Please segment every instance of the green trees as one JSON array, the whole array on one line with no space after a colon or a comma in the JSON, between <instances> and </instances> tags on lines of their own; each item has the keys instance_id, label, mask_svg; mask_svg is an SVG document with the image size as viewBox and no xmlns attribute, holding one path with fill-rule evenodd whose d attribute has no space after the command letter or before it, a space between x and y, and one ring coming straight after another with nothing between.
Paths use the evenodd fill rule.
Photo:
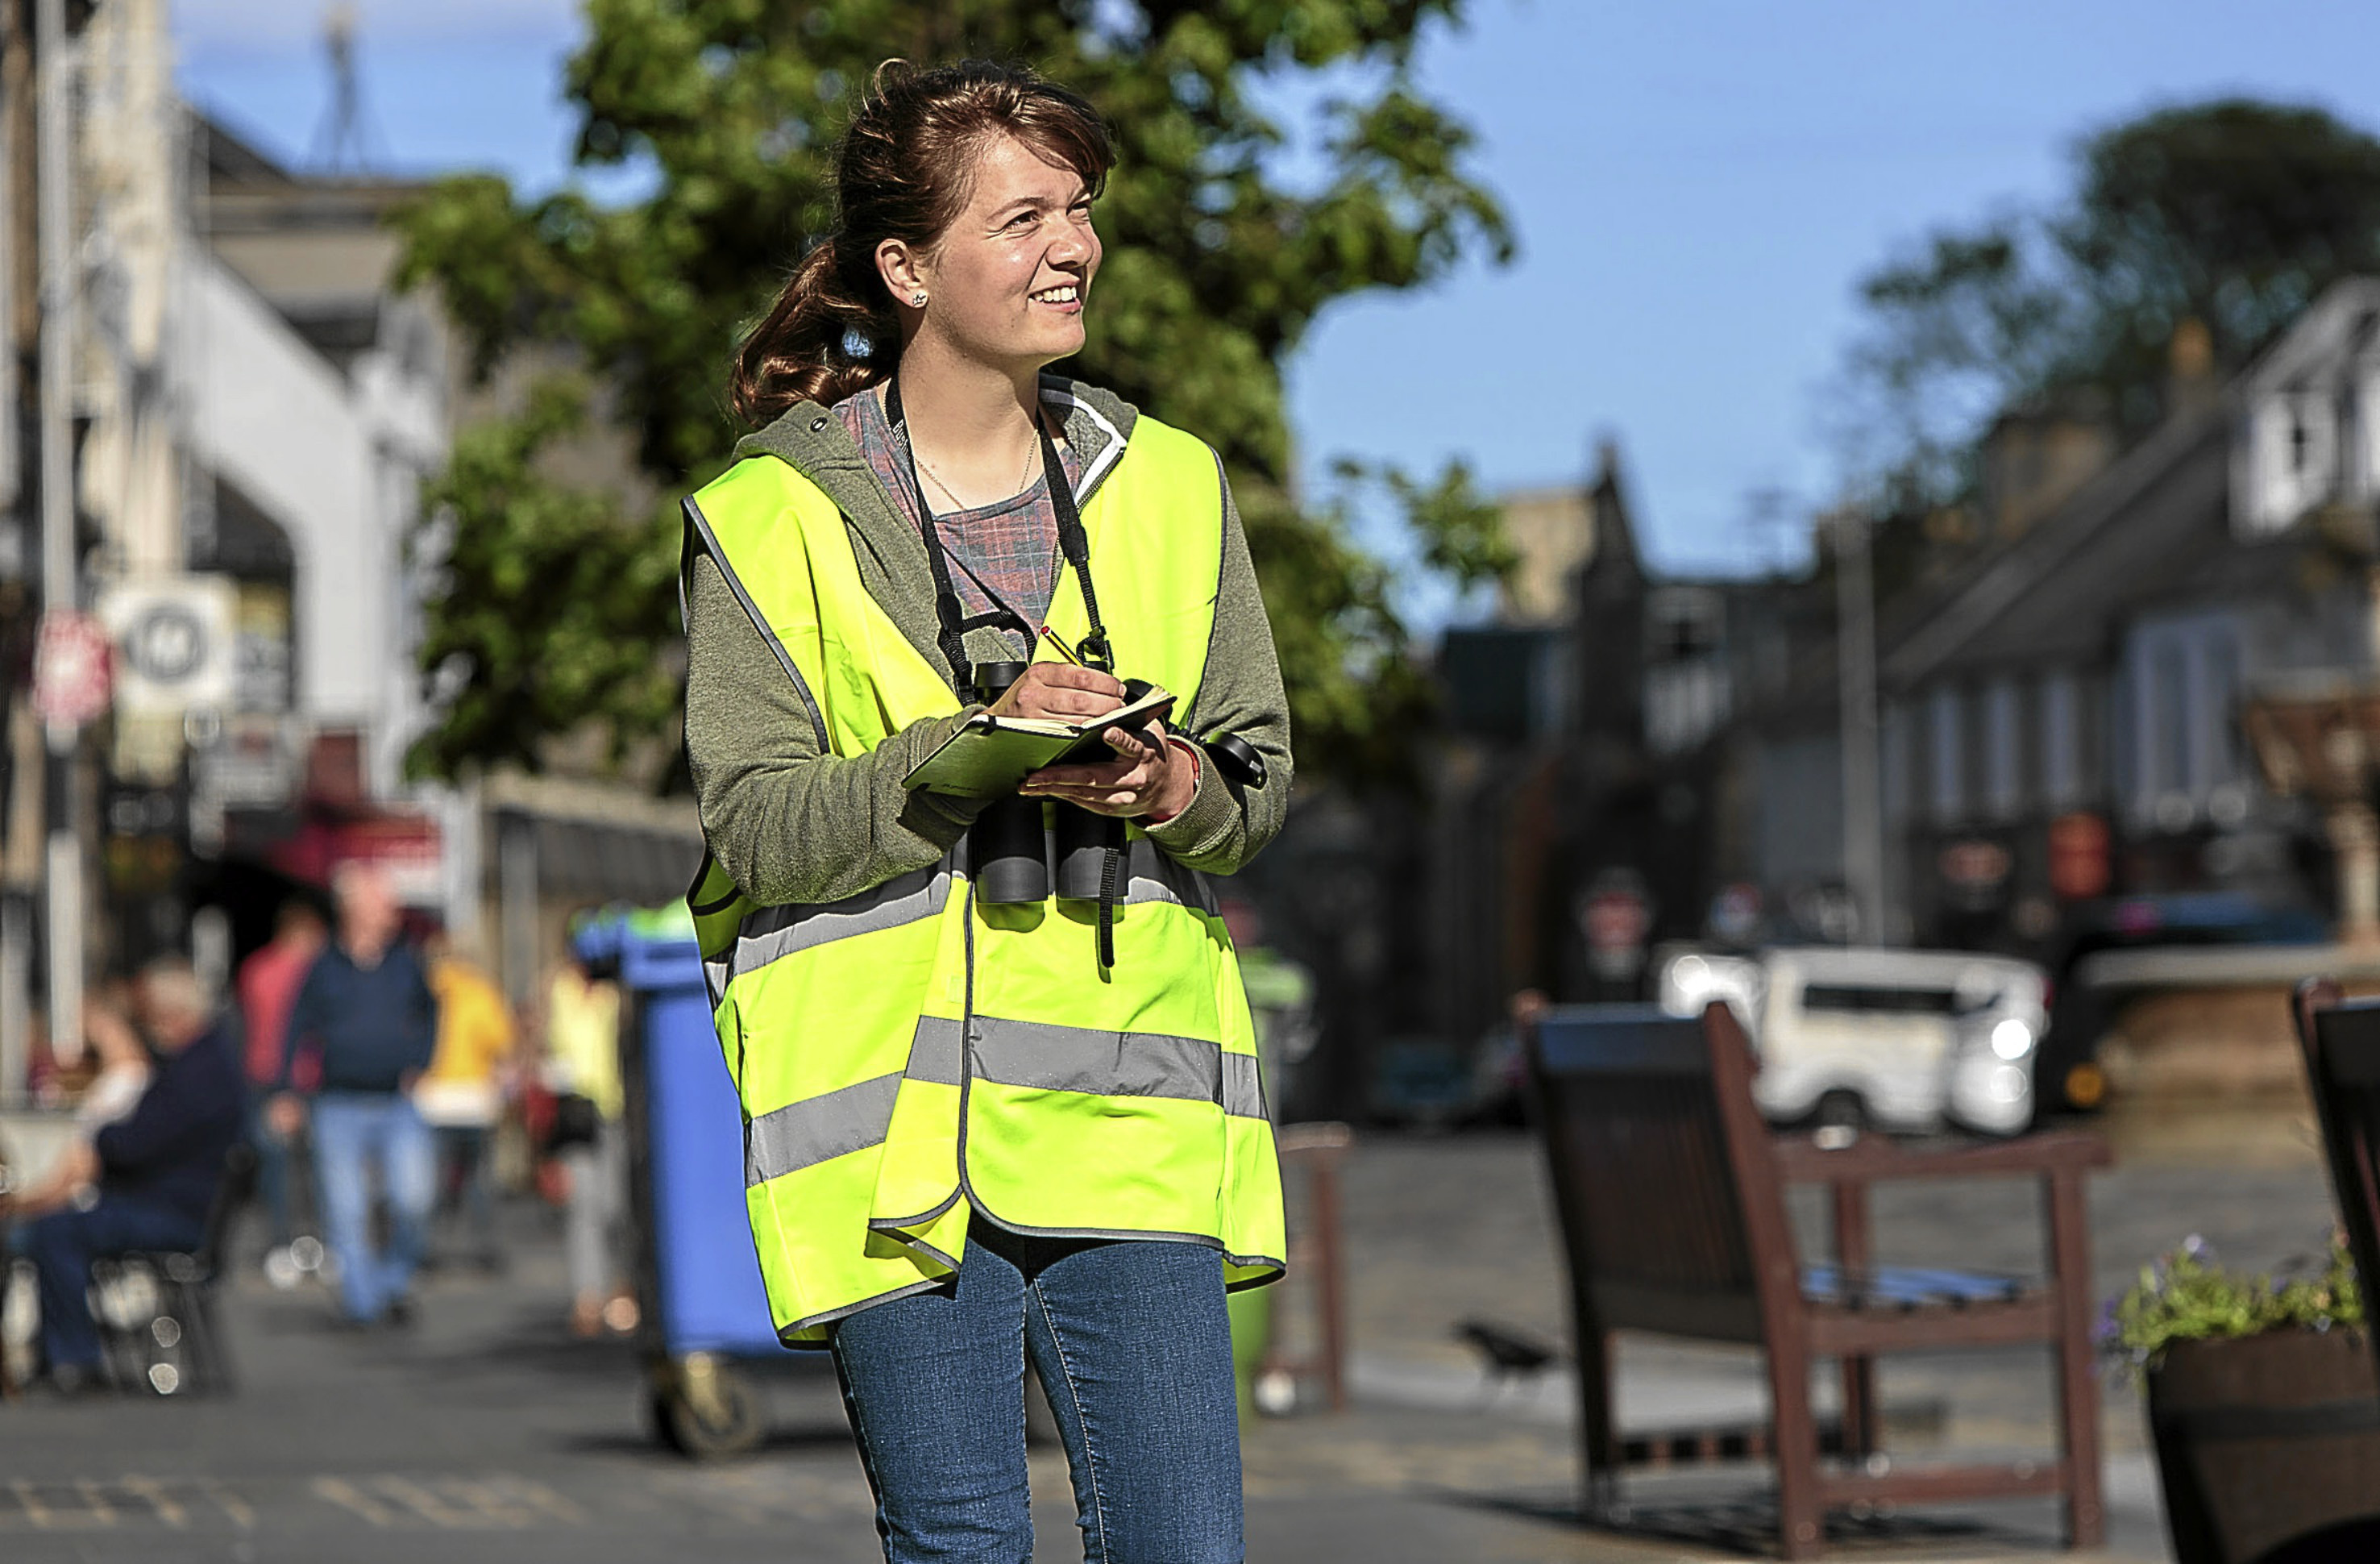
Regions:
<instances>
[{"instance_id":1,"label":"green trees","mask_svg":"<svg viewBox=\"0 0 2380 1564\"><path fill-rule=\"evenodd\" d=\"M1233 0L1224 5L1094 0L588 0L589 39L566 68L582 168L618 167L634 198L607 204L576 189L528 202L489 176L448 179L403 216L407 278L435 283L483 372L525 344L566 345L634 433L639 467L668 495L716 472L734 439L721 391L732 347L811 238L831 227L827 156L852 95L881 58L1021 58L1087 93L1111 121L1123 159L1099 215L1108 250L1087 350L1069 368L1213 442L1225 458L1272 613L1307 764L1347 773L1391 762L1382 736L1421 701L1386 570L1353 540L1346 491L1318 505L1295 496L1281 370L1323 308L1355 292L1427 286L1469 255L1509 256L1512 240L1498 204L1467 175L1468 131L1415 90L1408 67L1423 32L1459 20L1463 0ZM596 526L552 448L571 428L570 403L548 395L509 425L473 433L432 495L469 542L448 556L430 605L424 665L449 703L443 726L416 751L416 765L443 774L476 760L534 763L546 738L593 722L650 734L674 616L674 509ZM1507 560L1488 508L1458 466L1433 479L1370 474L1419 534L1423 558L1465 581L1493 577ZM1285 177L1286 131L1265 104L1327 84L1353 94L1323 101L1324 136ZM578 560L561 579L607 584L588 594L514 596L527 559L552 563L555 527ZM619 649L616 667L585 653L606 639ZM1427 359L1416 354L1415 390L1427 392Z\"/></svg>"},{"instance_id":2,"label":"green trees","mask_svg":"<svg viewBox=\"0 0 2380 1564\"><path fill-rule=\"evenodd\" d=\"M2181 322L2195 319L2208 329L2218 369L2233 370L2264 347L2322 289L2343 275L2380 273L2380 141L2317 108L2225 100L2159 110L2091 136L2077 147L2073 192L2051 210L2006 214L1971 228L1937 231L1916 253L1875 271L1861 283L1868 325L1849 363L1853 466L1894 504L1917 507L1955 498L1973 478L1967 458L1985 422L2000 409L2039 398L2082 398L2105 411L2126 436L2144 430L2163 413L2168 345Z\"/></svg>"}]
</instances>

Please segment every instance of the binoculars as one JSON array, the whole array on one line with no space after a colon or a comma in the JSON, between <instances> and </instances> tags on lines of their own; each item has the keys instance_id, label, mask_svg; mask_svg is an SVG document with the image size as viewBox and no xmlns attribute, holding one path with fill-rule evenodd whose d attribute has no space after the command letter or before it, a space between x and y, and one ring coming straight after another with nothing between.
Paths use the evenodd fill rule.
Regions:
<instances>
[{"instance_id":1,"label":"binoculars","mask_svg":"<svg viewBox=\"0 0 2380 1564\"><path fill-rule=\"evenodd\" d=\"M1053 881L1060 898L1096 900L1103 895L1110 850L1123 848L1124 822L1062 802L1054 806L1054 822L1045 830L1043 800L1013 796L994 800L978 817L968 833L969 863L978 901L992 904L1035 903L1050 898ZM976 664L970 676L974 698L985 706L996 702L1026 670L1022 661Z\"/></svg>"}]
</instances>

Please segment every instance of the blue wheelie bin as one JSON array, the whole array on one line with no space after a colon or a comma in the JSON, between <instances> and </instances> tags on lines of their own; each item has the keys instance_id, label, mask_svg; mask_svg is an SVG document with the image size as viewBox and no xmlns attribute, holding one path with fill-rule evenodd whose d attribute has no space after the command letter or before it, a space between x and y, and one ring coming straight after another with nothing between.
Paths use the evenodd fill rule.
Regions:
<instances>
[{"instance_id":1,"label":"blue wheelie bin","mask_svg":"<svg viewBox=\"0 0 2380 1564\"><path fill-rule=\"evenodd\" d=\"M665 1444L697 1459L735 1453L754 1448L767 1433L766 1399L738 1362L798 1362L778 1341L747 1223L740 1106L719 1049L690 915L680 906L664 910L606 912L577 930L573 944L583 959L617 966L623 996L621 1061L630 1158L635 1277L641 1314L639 1345L648 1362L647 1403L654 1431Z\"/></svg>"}]
</instances>

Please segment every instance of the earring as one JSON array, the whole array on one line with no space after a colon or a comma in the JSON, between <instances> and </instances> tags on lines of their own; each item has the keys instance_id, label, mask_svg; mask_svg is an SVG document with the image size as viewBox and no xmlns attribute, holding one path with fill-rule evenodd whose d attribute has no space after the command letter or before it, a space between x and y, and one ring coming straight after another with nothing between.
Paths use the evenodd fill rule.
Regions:
<instances>
[{"instance_id":1,"label":"earring","mask_svg":"<svg viewBox=\"0 0 2380 1564\"><path fill-rule=\"evenodd\" d=\"M921 289L913 293L910 299L910 302L913 307L923 308L928 301L928 293Z\"/></svg>"}]
</instances>

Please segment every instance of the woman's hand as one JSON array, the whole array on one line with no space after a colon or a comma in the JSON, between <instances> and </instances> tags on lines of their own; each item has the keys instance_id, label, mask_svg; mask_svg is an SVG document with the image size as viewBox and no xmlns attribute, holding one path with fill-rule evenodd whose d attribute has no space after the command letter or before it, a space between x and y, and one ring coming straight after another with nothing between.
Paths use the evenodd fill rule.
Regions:
<instances>
[{"instance_id":1,"label":"woman's hand","mask_svg":"<svg viewBox=\"0 0 2380 1564\"><path fill-rule=\"evenodd\" d=\"M1102 735L1120 756L1112 762L1052 765L1029 775L1019 788L1020 797L1054 799L1103 815L1145 818L1153 825L1171 819L1186 808L1196 789L1199 762L1187 745L1169 739L1161 721L1136 729L1112 728Z\"/></svg>"},{"instance_id":2,"label":"woman's hand","mask_svg":"<svg viewBox=\"0 0 2380 1564\"><path fill-rule=\"evenodd\" d=\"M988 709L994 717L1030 718L1077 721L1098 717L1124 704L1123 682L1107 672L1072 665L1043 662L1029 664L1025 673Z\"/></svg>"}]
</instances>

